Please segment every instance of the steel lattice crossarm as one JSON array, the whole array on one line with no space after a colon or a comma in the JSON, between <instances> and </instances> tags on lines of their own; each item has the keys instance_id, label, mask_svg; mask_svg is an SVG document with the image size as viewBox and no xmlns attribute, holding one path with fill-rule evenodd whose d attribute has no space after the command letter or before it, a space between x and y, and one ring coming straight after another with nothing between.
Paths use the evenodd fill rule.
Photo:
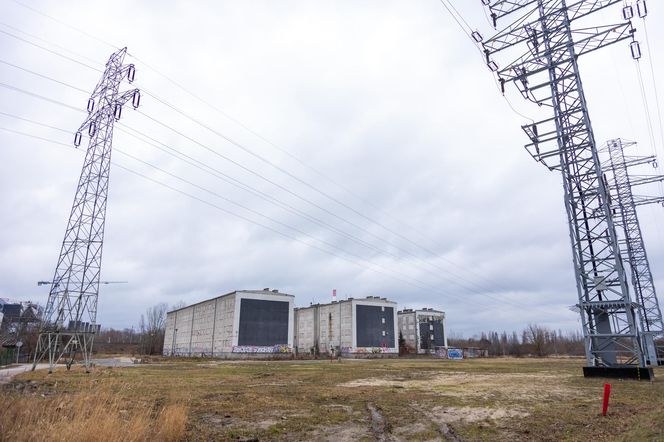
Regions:
<instances>
[{"instance_id":1,"label":"steel lattice crossarm","mask_svg":"<svg viewBox=\"0 0 664 442\"><path fill-rule=\"evenodd\" d=\"M654 204L664 204L664 196L649 196L637 195L633 195L634 200L636 206L640 206Z\"/></svg>"},{"instance_id":2,"label":"steel lattice crossarm","mask_svg":"<svg viewBox=\"0 0 664 442\"><path fill-rule=\"evenodd\" d=\"M518 58L508 64L506 68L497 70L497 74L501 83L508 81L517 81L523 83L531 82L529 77L542 73L546 73L551 66L563 65L569 62L569 52L560 50L560 46L567 46L567 42L564 38L551 44L550 48L540 52L540 48L537 39L537 31L532 30L533 34L529 40L530 49ZM578 57L618 42L632 38L635 31L630 21L625 23L593 27L573 30L572 34L575 38L574 43L575 49L574 53ZM536 90L545 87L547 83L543 83L537 87L530 88ZM550 55L553 63L547 62ZM489 64L491 59L487 58Z\"/></svg>"},{"instance_id":3,"label":"steel lattice crossarm","mask_svg":"<svg viewBox=\"0 0 664 442\"><path fill-rule=\"evenodd\" d=\"M496 20L518 11L521 17L482 43L489 68L498 75L503 92L507 83L514 83L524 98L551 109L551 116L537 123L522 126L531 141L527 148L532 156L550 169L560 170L563 179L564 197L573 254L573 262L581 317L586 346L587 374L606 374L618 369L634 369L639 377L646 362L641 346L637 316L639 304L632 301L609 202L609 191L603 176L596 142L589 114L578 65L579 56L634 37L633 29L629 21L616 25L589 26L578 20L585 17L590 20L592 14L616 4L618 0L608 1L525 0L521 1L484 1Z\"/></svg>"},{"instance_id":4,"label":"steel lattice crossarm","mask_svg":"<svg viewBox=\"0 0 664 442\"><path fill-rule=\"evenodd\" d=\"M656 365L664 359L664 348L656 348L657 339L664 338L664 324L640 226L636 206L664 200L662 196L637 198L633 193L634 187L664 180L663 175L632 175L628 169L636 165L657 164L654 156L640 158L636 157L625 158L624 149L635 145L636 143L618 139L607 141L601 152L608 158L603 162L603 169L606 176L610 193L610 203L619 237L619 242L623 259L630 270L633 290L640 308L639 317L642 345L646 353L649 364Z\"/></svg>"},{"instance_id":5,"label":"steel lattice crossarm","mask_svg":"<svg viewBox=\"0 0 664 442\"><path fill-rule=\"evenodd\" d=\"M570 60L627 39L638 45L634 40L634 29L630 21L620 24L586 27L578 29L571 29L571 22L618 2L613 1L601 2L577 2L567 8L560 7L566 3L559 1L543 1L541 2L510 2L515 3L541 4L542 13L546 15L547 20L536 18L507 32L500 33L482 43L489 67L497 73L498 79L504 93L506 83L513 82L523 97L541 106L555 106L554 94L564 101L564 106L558 110L569 120L571 129L580 129L576 136L581 136L584 123L578 120L578 115L583 112L583 104L571 90L558 90L552 87L551 69L557 69L556 82L567 79L567 88L576 86L572 80L575 74L576 60ZM557 117L553 117L522 127L532 142L525 147L533 157L551 169L559 169L560 148L557 142L558 136ZM525 46L516 59L505 53L509 61L504 68L499 68L493 57L508 49L516 50L515 45ZM539 10L535 8L524 16L532 19ZM586 148L583 142L576 142L572 148ZM576 12L575 19L568 16L572 12ZM547 39L546 45L543 40L546 33ZM574 50L568 50L571 43Z\"/></svg>"},{"instance_id":6,"label":"steel lattice crossarm","mask_svg":"<svg viewBox=\"0 0 664 442\"><path fill-rule=\"evenodd\" d=\"M520 0L512 1L505 0L492 2L488 0L481 0L489 8L495 28L498 20L519 11L526 9L525 13L510 25L487 41L483 45L489 56L508 48L531 40L533 36L542 31L538 8L540 3L545 3L548 15L565 14L569 22L577 20L620 2L620 0L589 1L585 0L571 2L562 7L559 1ZM555 32L558 30L553 27L548 31Z\"/></svg>"},{"instance_id":7,"label":"steel lattice crossarm","mask_svg":"<svg viewBox=\"0 0 664 442\"><path fill-rule=\"evenodd\" d=\"M127 51L125 47L113 54L108 61L101 79L88 102L88 116L75 136L74 144L79 147L84 129L90 138L70 215L52 283L41 327L33 369L37 362L48 355L50 372L61 357L66 357L69 368L77 353L81 351L87 369L97 327L96 319L109 179L114 121L120 119L123 105L131 100L135 108L140 102L140 92L136 89L120 93L120 85L125 79L132 83L135 73L135 66L122 64Z\"/></svg>"}]
</instances>

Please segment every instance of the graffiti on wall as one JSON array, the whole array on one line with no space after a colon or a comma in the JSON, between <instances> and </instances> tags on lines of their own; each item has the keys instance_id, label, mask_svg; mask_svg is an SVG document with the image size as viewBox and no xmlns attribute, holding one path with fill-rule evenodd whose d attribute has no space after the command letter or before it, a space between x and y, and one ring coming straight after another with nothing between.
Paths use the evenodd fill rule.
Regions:
<instances>
[{"instance_id":1,"label":"graffiti on wall","mask_svg":"<svg viewBox=\"0 0 664 442\"><path fill-rule=\"evenodd\" d=\"M463 359L463 350L461 349L453 348L449 348L447 351L447 358L450 359L459 360Z\"/></svg>"},{"instance_id":2,"label":"graffiti on wall","mask_svg":"<svg viewBox=\"0 0 664 442\"><path fill-rule=\"evenodd\" d=\"M233 346L232 351L234 353L291 353L292 349L286 345L275 345L273 346Z\"/></svg>"},{"instance_id":3,"label":"graffiti on wall","mask_svg":"<svg viewBox=\"0 0 664 442\"><path fill-rule=\"evenodd\" d=\"M349 347L341 347L342 354L397 354L399 350L395 348L383 347L355 347L357 348Z\"/></svg>"},{"instance_id":4,"label":"graffiti on wall","mask_svg":"<svg viewBox=\"0 0 664 442\"><path fill-rule=\"evenodd\" d=\"M441 347L440 347L436 349L435 353L435 357L438 358L447 359L448 357L448 353L447 348Z\"/></svg>"}]
</instances>

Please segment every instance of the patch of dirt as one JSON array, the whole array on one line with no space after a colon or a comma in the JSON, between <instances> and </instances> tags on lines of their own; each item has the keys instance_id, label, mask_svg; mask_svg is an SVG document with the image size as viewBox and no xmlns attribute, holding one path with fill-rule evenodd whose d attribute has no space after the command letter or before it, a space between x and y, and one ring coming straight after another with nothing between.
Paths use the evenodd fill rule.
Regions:
<instances>
[{"instance_id":1,"label":"patch of dirt","mask_svg":"<svg viewBox=\"0 0 664 442\"><path fill-rule=\"evenodd\" d=\"M373 436L366 426L350 422L349 423L341 424L317 429L316 432L308 434L307 440L312 440L326 442L355 442L359 440L372 440Z\"/></svg>"},{"instance_id":2,"label":"patch of dirt","mask_svg":"<svg viewBox=\"0 0 664 442\"><path fill-rule=\"evenodd\" d=\"M470 423L488 420L497 420L516 417L522 418L528 416L528 412L521 410L513 410L502 408L468 407L435 407L427 414L432 420L438 424L449 424L459 422Z\"/></svg>"},{"instance_id":3,"label":"patch of dirt","mask_svg":"<svg viewBox=\"0 0 664 442\"><path fill-rule=\"evenodd\" d=\"M234 418L229 415L205 414L200 416L200 419L211 426L220 427L235 426L240 421L236 418Z\"/></svg>"},{"instance_id":4,"label":"patch of dirt","mask_svg":"<svg viewBox=\"0 0 664 442\"><path fill-rule=\"evenodd\" d=\"M520 400L560 399L578 396L580 392L560 384L567 375L540 373L529 374L517 373L471 374L464 372L441 372L427 377L413 376L415 379L406 379L402 377L388 377L360 379L339 384L340 387L352 388L365 387L385 387L426 390L444 394L449 392L456 396L477 397L484 399L491 399L499 391L509 399Z\"/></svg>"}]
</instances>

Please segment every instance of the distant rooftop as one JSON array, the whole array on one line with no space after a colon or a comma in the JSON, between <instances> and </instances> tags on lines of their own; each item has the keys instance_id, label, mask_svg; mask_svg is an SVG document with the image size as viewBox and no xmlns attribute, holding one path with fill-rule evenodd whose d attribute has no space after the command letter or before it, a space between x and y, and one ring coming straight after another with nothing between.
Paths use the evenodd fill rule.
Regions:
<instances>
[{"instance_id":1,"label":"distant rooftop","mask_svg":"<svg viewBox=\"0 0 664 442\"><path fill-rule=\"evenodd\" d=\"M261 290L235 290L231 292L217 296L192 304L176 309L168 311L167 313L171 313L189 308L200 304L238 293L246 293L268 295L276 295L293 297L295 296L285 293L280 292L276 289L265 288Z\"/></svg>"},{"instance_id":2,"label":"distant rooftop","mask_svg":"<svg viewBox=\"0 0 664 442\"><path fill-rule=\"evenodd\" d=\"M438 310L431 308L413 309L409 309L405 308L399 311L398 310L398 314L419 313L433 313L444 314L444 312L440 310Z\"/></svg>"},{"instance_id":3,"label":"distant rooftop","mask_svg":"<svg viewBox=\"0 0 664 442\"><path fill-rule=\"evenodd\" d=\"M356 301L381 301L393 304L397 304L395 301L391 301L384 297L374 296L367 296L364 298L357 298L351 297L344 299L328 302L330 303L320 303L312 304L308 306L298 307L295 309L304 309L317 306L324 306L337 304L351 301L355 300Z\"/></svg>"}]
</instances>

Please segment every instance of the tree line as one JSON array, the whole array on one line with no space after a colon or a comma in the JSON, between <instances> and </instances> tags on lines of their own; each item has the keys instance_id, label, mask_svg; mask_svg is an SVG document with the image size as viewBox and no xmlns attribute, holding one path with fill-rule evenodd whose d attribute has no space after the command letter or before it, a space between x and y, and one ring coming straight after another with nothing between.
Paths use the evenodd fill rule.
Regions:
<instances>
[{"instance_id":1,"label":"tree line","mask_svg":"<svg viewBox=\"0 0 664 442\"><path fill-rule=\"evenodd\" d=\"M483 332L478 336L466 339L451 332L448 342L449 347L475 347L488 350L490 356L513 356L517 357L526 356L542 356L557 355L583 356L585 352L583 334L579 331L570 331L554 330L535 324L530 324L520 332L514 331L510 333L505 331L499 332L493 331Z\"/></svg>"},{"instance_id":2,"label":"tree line","mask_svg":"<svg viewBox=\"0 0 664 442\"><path fill-rule=\"evenodd\" d=\"M167 303L159 303L147 309L141 316L137 327L126 328L121 330L117 330L112 328L102 328L95 342L96 351L111 351L128 352L146 355L150 355L161 354L163 349L165 331L166 315L169 309ZM182 302L172 307L175 308L180 308L184 306Z\"/></svg>"}]
</instances>

